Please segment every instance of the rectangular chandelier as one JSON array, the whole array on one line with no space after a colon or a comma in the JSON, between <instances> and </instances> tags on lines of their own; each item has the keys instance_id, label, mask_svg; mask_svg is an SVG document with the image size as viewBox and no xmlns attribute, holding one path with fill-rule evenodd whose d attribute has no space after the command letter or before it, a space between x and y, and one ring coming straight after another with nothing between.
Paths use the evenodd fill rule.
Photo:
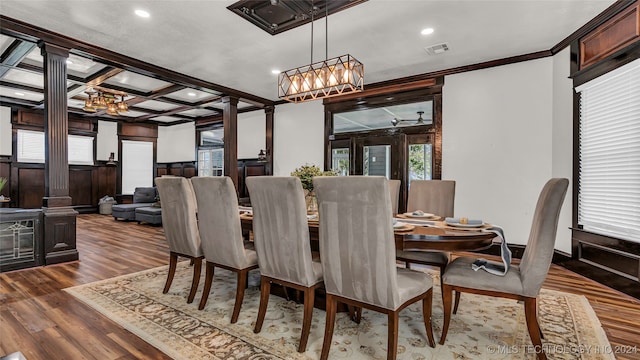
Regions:
<instances>
[{"instance_id":1,"label":"rectangular chandelier","mask_svg":"<svg viewBox=\"0 0 640 360\"><path fill-rule=\"evenodd\" d=\"M295 103L340 95L362 91L364 82L364 65L348 54L329 59L282 72L279 76L278 87L278 92L279 98Z\"/></svg>"}]
</instances>

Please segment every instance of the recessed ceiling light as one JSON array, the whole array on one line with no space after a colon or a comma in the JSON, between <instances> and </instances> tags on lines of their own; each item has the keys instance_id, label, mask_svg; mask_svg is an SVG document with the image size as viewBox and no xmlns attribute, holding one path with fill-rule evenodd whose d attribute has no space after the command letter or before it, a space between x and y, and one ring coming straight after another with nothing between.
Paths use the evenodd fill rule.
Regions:
<instances>
[{"instance_id":1,"label":"recessed ceiling light","mask_svg":"<svg viewBox=\"0 0 640 360\"><path fill-rule=\"evenodd\" d=\"M432 28L426 28L421 31L422 36L423 35L428 35L433 33L434 31L434 29Z\"/></svg>"},{"instance_id":2,"label":"recessed ceiling light","mask_svg":"<svg viewBox=\"0 0 640 360\"><path fill-rule=\"evenodd\" d=\"M15 92L14 94L18 96L24 96L25 94L21 92Z\"/></svg>"},{"instance_id":3,"label":"recessed ceiling light","mask_svg":"<svg viewBox=\"0 0 640 360\"><path fill-rule=\"evenodd\" d=\"M68 58L66 61L66 64L70 65L74 63L70 60Z\"/></svg>"},{"instance_id":4,"label":"recessed ceiling light","mask_svg":"<svg viewBox=\"0 0 640 360\"><path fill-rule=\"evenodd\" d=\"M271 73L275 75L277 75L281 73L281 71L276 69L272 69L274 70L271 70Z\"/></svg>"},{"instance_id":5,"label":"recessed ceiling light","mask_svg":"<svg viewBox=\"0 0 640 360\"><path fill-rule=\"evenodd\" d=\"M136 11L135 9L135 14L140 17L145 18L149 18L150 16L149 12L145 11L146 10L137 9Z\"/></svg>"},{"instance_id":6,"label":"recessed ceiling light","mask_svg":"<svg viewBox=\"0 0 640 360\"><path fill-rule=\"evenodd\" d=\"M192 92L190 92L186 95L194 97L195 95L196 97L196 93Z\"/></svg>"}]
</instances>

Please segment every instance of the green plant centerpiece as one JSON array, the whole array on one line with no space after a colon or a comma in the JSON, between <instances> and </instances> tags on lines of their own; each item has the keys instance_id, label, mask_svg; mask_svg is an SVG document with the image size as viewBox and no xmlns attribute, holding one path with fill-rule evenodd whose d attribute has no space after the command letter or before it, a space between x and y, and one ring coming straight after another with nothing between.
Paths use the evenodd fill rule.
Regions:
<instances>
[{"instance_id":1,"label":"green plant centerpiece","mask_svg":"<svg viewBox=\"0 0 640 360\"><path fill-rule=\"evenodd\" d=\"M317 213L317 201L315 195L313 191L313 177L318 176L336 176L337 172L330 170L326 171L322 171L318 166L306 164L296 169L290 175L300 178L302 186L305 191L305 196L307 207L307 213Z\"/></svg>"}]
</instances>

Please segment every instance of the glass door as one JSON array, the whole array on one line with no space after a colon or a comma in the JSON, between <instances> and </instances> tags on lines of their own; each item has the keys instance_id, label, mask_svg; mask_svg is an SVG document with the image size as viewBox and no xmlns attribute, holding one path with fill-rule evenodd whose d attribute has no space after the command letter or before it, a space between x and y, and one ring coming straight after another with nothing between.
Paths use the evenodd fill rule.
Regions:
<instances>
[{"instance_id":1,"label":"glass door","mask_svg":"<svg viewBox=\"0 0 640 360\"><path fill-rule=\"evenodd\" d=\"M404 164L403 160L406 152L403 145L405 138L405 134L397 134L393 135L370 137L356 138L355 143L354 166L355 174L373 176L373 175L384 176L388 179L403 179L404 169Z\"/></svg>"}]
</instances>

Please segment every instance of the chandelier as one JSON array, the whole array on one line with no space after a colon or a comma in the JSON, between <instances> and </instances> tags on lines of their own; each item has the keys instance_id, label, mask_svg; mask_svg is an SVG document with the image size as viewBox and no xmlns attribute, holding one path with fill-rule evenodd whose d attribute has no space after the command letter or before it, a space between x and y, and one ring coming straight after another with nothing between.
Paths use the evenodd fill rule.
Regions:
<instances>
[{"instance_id":1,"label":"chandelier","mask_svg":"<svg viewBox=\"0 0 640 360\"><path fill-rule=\"evenodd\" d=\"M124 99L127 94L116 94L100 90L97 91L90 87L84 92L89 96L85 101L84 111L93 113L99 110L106 110L106 114L116 116L123 112L128 112L128 106ZM121 99L118 101L118 96Z\"/></svg>"},{"instance_id":2,"label":"chandelier","mask_svg":"<svg viewBox=\"0 0 640 360\"><path fill-rule=\"evenodd\" d=\"M311 19L311 64L285 71L280 73L278 81L278 92L279 98L295 103L362 91L364 80L364 65L348 54L328 59L328 7L325 3L325 21L326 51L325 56L326 60L313 63L313 17L315 10L312 0Z\"/></svg>"}]
</instances>

